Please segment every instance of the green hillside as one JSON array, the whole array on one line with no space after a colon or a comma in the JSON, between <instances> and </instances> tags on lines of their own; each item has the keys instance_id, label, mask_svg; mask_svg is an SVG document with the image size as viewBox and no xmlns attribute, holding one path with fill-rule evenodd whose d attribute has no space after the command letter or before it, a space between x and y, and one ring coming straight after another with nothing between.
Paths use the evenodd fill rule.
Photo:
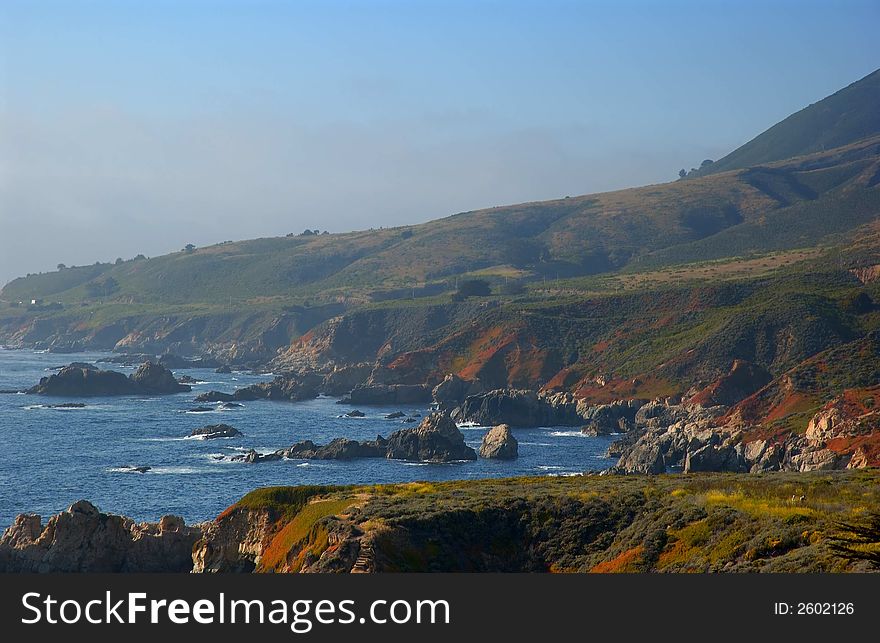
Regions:
<instances>
[{"instance_id":1,"label":"green hillside","mask_svg":"<svg viewBox=\"0 0 880 643\"><path fill-rule=\"evenodd\" d=\"M813 104L788 117L721 159L699 170L696 174L706 175L754 166L831 149L862 139L880 134L880 70L876 70L864 78Z\"/></svg>"},{"instance_id":2,"label":"green hillside","mask_svg":"<svg viewBox=\"0 0 880 643\"><path fill-rule=\"evenodd\" d=\"M251 305L277 299L296 304L345 300L352 304L388 297L428 294L452 290L457 278L477 272L497 284L511 276L524 279L562 278L665 265L811 245L872 220L880 211L877 182L880 171L880 136L828 152L759 169L600 194L468 212L415 226L338 234L257 239L182 251L159 257L56 271L14 280L0 292L2 301L27 301L38 298L72 304L99 302L127 306L186 304Z\"/></svg>"}]
</instances>

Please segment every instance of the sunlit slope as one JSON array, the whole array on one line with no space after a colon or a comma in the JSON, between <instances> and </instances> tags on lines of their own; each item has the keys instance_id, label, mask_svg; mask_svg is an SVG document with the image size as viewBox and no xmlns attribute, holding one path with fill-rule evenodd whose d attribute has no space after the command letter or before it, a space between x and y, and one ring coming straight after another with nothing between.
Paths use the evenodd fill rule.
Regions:
<instances>
[{"instance_id":1,"label":"sunlit slope","mask_svg":"<svg viewBox=\"0 0 880 643\"><path fill-rule=\"evenodd\" d=\"M375 292L435 285L451 289L456 277L478 271L496 281L512 274L525 279L569 277L711 259L812 245L873 220L880 212L880 141L879 137L838 149L767 166L689 180L613 192L495 208L459 214L420 225L340 234L268 238L222 244L153 258L62 270L14 280L3 289L0 299L12 301L42 298L70 303L86 300L132 304L213 303L283 297L314 301L333 300L343 296L354 302L368 300Z\"/></svg>"},{"instance_id":2,"label":"sunlit slope","mask_svg":"<svg viewBox=\"0 0 880 643\"><path fill-rule=\"evenodd\" d=\"M859 140L880 134L880 69L860 80L817 102L793 114L713 164L699 170L704 175L749 167L822 151L850 144Z\"/></svg>"}]
</instances>

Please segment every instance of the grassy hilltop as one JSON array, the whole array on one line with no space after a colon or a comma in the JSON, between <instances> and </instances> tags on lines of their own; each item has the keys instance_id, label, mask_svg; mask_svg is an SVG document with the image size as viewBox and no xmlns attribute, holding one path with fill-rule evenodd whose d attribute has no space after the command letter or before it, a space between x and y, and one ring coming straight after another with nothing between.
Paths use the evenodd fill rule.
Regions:
<instances>
[{"instance_id":1,"label":"grassy hilltop","mask_svg":"<svg viewBox=\"0 0 880 643\"><path fill-rule=\"evenodd\" d=\"M856 554L838 551L836 539L847 536L847 526L868 524L880 508L877 473L864 471L802 474L740 475L702 474L698 476L534 478L348 487L278 487L255 490L219 516L195 550L205 563L262 571L374 571L387 572L494 571L569 572L815 572L867 570L871 567ZM260 545L230 554L234 560L213 558L247 524ZM880 554L880 543L855 546L856 552Z\"/></svg>"}]
</instances>

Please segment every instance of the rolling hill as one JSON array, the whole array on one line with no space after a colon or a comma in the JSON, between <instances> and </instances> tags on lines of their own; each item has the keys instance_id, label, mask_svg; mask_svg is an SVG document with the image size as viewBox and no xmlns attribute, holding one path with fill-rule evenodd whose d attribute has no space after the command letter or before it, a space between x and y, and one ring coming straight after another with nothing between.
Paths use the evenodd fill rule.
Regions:
<instances>
[{"instance_id":1,"label":"rolling hill","mask_svg":"<svg viewBox=\"0 0 880 643\"><path fill-rule=\"evenodd\" d=\"M738 169L742 169L839 147L855 141L880 134L880 69L790 116L716 162L700 169L696 174L702 176Z\"/></svg>"},{"instance_id":2,"label":"rolling hill","mask_svg":"<svg viewBox=\"0 0 880 643\"><path fill-rule=\"evenodd\" d=\"M879 301L876 282L856 275L880 265L877 223L880 213L880 135L877 128L879 71L771 128L770 155L739 155L747 167L720 172L721 160L703 177L618 191L466 212L420 225L337 234L312 234L231 242L154 257L65 269L16 279L0 290L0 343L64 351L88 348L190 354L208 352L228 360L254 364L300 365L377 363L377 376L389 382L430 382L453 370L497 385L570 388L586 395L633 394L630 379L643 383L637 393L671 393L726 372L732 359L748 359L778 374L815 353L852 340L877 327L875 313L854 314L845 303L860 294ZM458 301L450 297L460 279L486 279L494 290L492 297ZM590 381L609 378L619 386L596 391Z\"/></svg>"}]
</instances>

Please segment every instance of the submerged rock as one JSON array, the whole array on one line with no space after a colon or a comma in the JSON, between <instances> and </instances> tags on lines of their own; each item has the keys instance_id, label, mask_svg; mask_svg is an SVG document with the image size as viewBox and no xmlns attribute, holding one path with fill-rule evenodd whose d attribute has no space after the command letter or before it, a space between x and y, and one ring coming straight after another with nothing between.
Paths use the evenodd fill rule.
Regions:
<instances>
[{"instance_id":1,"label":"submerged rock","mask_svg":"<svg viewBox=\"0 0 880 643\"><path fill-rule=\"evenodd\" d=\"M238 429L226 424L216 424L195 429L190 433L190 437L200 437L204 439L226 438L242 436L243 435Z\"/></svg>"},{"instance_id":2,"label":"submerged rock","mask_svg":"<svg viewBox=\"0 0 880 643\"><path fill-rule=\"evenodd\" d=\"M514 459L518 457L518 442L513 435L508 425L504 424L491 428L483 437L479 453L482 458L509 460Z\"/></svg>"},{"instance_id":3,"label":"submerged rock","mask_svg":"<svg viewBox=\"0 0 880 643\"><path fill-rule=\"evenodd\" d=\"M344 414L344 417L355 418L361 418L365 417L365 414L359 410L355 409L353 410L348 412Z\"/></svg>"}]
</instances>

